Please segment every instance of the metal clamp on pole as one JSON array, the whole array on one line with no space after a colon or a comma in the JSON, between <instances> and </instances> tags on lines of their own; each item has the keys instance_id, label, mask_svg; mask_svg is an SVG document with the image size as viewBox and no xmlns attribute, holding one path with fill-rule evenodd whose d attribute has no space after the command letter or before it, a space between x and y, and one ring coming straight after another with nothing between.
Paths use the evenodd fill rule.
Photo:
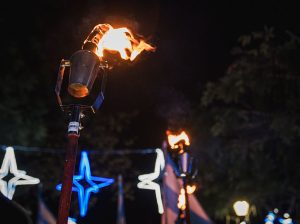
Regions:
<instances>
[{"instance_id":1,"label":"metal clamp on pole","mask_svg":"<svg viewBox=\"0 0 300 224\"><path fill-rule=\"evenodd\" d=\"M73 105L72 111L71 114L71 118L68 127L68 135L72 134L79 135L80 126L81 110L80 105Z\"/></svg>"}]
</instances>

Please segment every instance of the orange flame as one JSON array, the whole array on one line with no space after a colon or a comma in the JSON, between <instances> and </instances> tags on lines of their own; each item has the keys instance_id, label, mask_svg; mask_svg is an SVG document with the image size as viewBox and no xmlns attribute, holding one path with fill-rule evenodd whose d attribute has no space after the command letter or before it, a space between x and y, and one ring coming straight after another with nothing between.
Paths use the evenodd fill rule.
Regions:
<instances>
[{"instance_id":1,"label":"orange flame","mask_svg":"<svg viewBox=\"0 0 300 224\"><path fill-rule=\"evenodd\" d=\"M178 197L178 201L177 205L180 210L185 210L186 206L185 192L184 188L181 188L180 193Z\"/></svg>"},{"instance_id":2,"label":"orange flame","mask_svg":"<svg viewBox=\"0 0 300 224\"><path fill-rule=\"evenodd\" d=\"M193 194L194 193L196 189L196 185L191 185L193 186L187 185L187 193L189 194Z\"/></svg>"},{"instance_id":3,"label":"orange flame","mask_svg":"<svg viewBox=\"0 0 300 224\"><path fill-rule=\"evenodd\" d=\"M174 135L172 134L168 131L167 130L167 134L169 145L170 145L172 149L177 149L179 147L178 144L180 141L184 141L184 144L188 146L190 145L190 143L188 135L183 131L178 135Z\"/></svg>"},{"instance_id":4,"label":"orange flame","mask_svg":"<svg viewBox=\"0 0 300 224\"><path fill-rule=\"evenodd\" d=\"M100 24L95 26L93 30L90 35L94 33L93 39L90 40L91 41L96 44L98 48L96 53L100 58L104 58L104 52L105 50L113 52L118 52L123 60L128 60L133 61L143 50L150 51L155 51L155 47L152 46L141 39L136 38L133 34L129 29L124 27L120 28L114 28L109 24ZM86 40L85 42L89 40Z\"/></svg>"}]
</instances>

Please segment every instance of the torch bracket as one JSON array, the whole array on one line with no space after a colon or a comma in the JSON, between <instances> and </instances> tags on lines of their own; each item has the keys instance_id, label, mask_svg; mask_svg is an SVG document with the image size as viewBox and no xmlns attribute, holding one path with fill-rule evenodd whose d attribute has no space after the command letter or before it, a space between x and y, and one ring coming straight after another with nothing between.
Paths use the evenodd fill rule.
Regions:
<instances>
[{"instance_id":1,"label":"torch bracket","mask_svg":"<svg viewBox=\"0 0 300 224\"><path fill-rule=\"evenodd\" d=\"M87 111L91 111L92 113L96 113L96 112L101 106L104 100L104 96L105 88L107 80L107 72L110 68L111 69L106 61L102 61L99 66L99 67L103 72L103 73L100 90L93 104L91 105L76 105L80 107L80 112ZM61 87L62 85L65 72L65 68L71 66L70 60L68 60L62 59L59 68L56 85L55 88L55 92L58 103L62 111L67 112L68 112L72 111L75 105L73 104L63 104L60 94L61 92Z\"/></svg>"}]
</instances>

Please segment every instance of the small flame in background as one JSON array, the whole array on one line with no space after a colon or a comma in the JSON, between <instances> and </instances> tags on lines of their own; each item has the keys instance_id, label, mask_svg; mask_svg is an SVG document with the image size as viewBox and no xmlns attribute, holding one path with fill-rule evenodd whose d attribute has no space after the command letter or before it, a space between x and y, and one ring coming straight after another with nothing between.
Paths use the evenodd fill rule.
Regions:
<instances>
[{"instance_id":1,"label":"small flame in background","mask_svg":"<svg viewBox=\"0 0 300 224\"><path fill-rule=\"evenodd\" d=\"M187 185L187 193L189 194L193 194L194 193L196 189L196 185L191 185L193 186Z\"/></svg>"},{"instance_id":2,"label":"small flame in background","mask_svg":"<svg viewBox=\"0 0 300 224\"><path fill-rule=\"evenodd\" d=\"M177 205L180 210L185 210L186 206L185 193L185 192L184 188L181 188L180 193L178 197L178 201Z\"/></svg>"},{"instance_id":3,"label":"small flame in background","mask_svg":"<svg viewBox=\"0 0 300 224\"><path fill-rule=\"evenodd\" d=\"M127 60L133 61L142 51L155 51L155 47L152 46L140 38L135 37L133 33L129 29L124 27L120 28L114 28L109 24L100 24L95 26L91 33L84 43L90 41L96 44L98 48L96 53L100 58L104 58L104 52L105 50L113 52L119 52L122 59Z\"/></svg>"},{"instance_id":4,"label":"small flame in background","mask_svg":"<svg viewBox=\"0 0 300 224\"><path fill-rule=\"evenodd\" d=\"M168 142L172 149L176 149L180 146L178 144L180 141L184 141L184 144L188 146L190 145L190 143L188 135L183 131L178 135L174 135L169 131L167 131Z\"/></svg>"}]
</instances>

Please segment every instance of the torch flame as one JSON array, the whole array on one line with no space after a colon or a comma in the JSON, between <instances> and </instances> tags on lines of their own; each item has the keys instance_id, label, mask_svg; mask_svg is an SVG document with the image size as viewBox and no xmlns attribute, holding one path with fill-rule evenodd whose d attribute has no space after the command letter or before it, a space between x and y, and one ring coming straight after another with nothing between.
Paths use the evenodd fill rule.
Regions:
<instances>
[{"instance_id":1,"label":"torch flame","mask_svg":"<svg viewBox=\"0 0 300 224\"><path fill-rule=\"evenodd\" d=\"M183 131L178 135L174 135L172 134L168 131L167 130L167 134L169 145L170 145L172 149L177 149L179 147L178 144L180 141L184 141L184 144L188 146L190 145L189 138L187 134Z\"/></svg>"},{"instance_id":2,"label":"torch flame","mask_svg":"<svg viewBox=\"0 0 300 224\"><path fill-rule=\"evenodd\" d=\"M155 47L152 46L141 39L135 38L133 34L129 29L125 27L119 28L114 28L109 24L100 24L95 26L88 38L85 42L90 41L96 44L98 49L97 49L96 53L100 58L104 58L104 52L105 50L113 52L118 52L123 60L128 60L133 61L143 50L150 51L154 51ZM92 34L94 36L89 39Z\"/></svg>"},{"instance_id":3,"label":"torch flame","mask_svg":"<svg viewBox=\"0 0 300 224\"><path fill-rule=\"evenodd\" d=\"M189 194L193 194L194 193L196 189L196 185L191 185L193 186L187 185L187 193Z\"/></svg>"},{"instance_id":4,"label":"torch flame","mask_svg":"<svg viewBox=\"0 0 300 224\"><path fill-rule=\"evenodd\" d=\"M184 188L181 188L180 193L178 197L178 201L177 205L180 210L185 210L186 206L185 192Z\"/></svg>"}]
</instances>

